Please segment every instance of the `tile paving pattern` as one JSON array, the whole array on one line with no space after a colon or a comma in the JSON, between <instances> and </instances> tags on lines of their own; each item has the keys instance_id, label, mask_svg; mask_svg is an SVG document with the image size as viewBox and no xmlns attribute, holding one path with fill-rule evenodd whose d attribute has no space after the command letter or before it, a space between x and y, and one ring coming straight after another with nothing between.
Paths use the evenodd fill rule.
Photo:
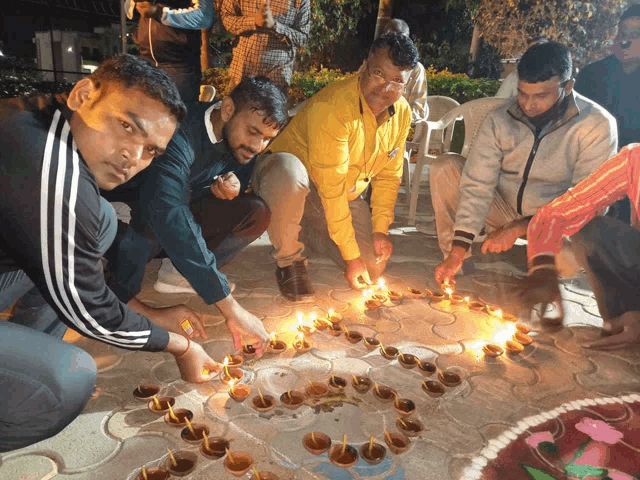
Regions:
<instances>
[{"instance_id":1,"label":"tile paving pattern","mask_svg":"<svg viewBox=\"0 0 640 480\"><path fill-rule=\"evenodd\" d=\"M315 458L302 448L301 438L311 430L322 431L338 443L346 432L349 445L360 446L372 436L383 443L385 430L395 433L397 416L391 403L378 402L371 393L357 394L349 384L345 391L318 402L309 401L296 411L278 407L267 413L257 413L247 401L239 404L229 399L228 387L218 380L198 386L182 382L170 354L131 353L70 334L67 338L93 354L100 368L97 383L104 393L89 403L81 416L57 436L30 447L0 456L0 480L103 480L135 478L141 466L162 465L169 450L199 450L180 439L180 429L168 425L131 394L138 383L158 383L162 394L176 397L176 406L193 410L195 422L208 424L212 436L224 436L231 441L231 449L252 452L257 469L274 472L282 479L464 479L471 468L484 462L481 452L492 454L492 445L524 419L574 400L640 392L640 352L630 349L606 353L583 350L579 342L599 336L600 320L595 302L583 278L563 284L565 328L555 332L537 331L535 319L519 318L533 327L535 342L519 355L485 359L477 341L490 339L499 323L488 315L425 299L407 298L399 305L364 313L362 296L350 290L339 269L324 258L310 258L309 271L318 293L314 304L303 306L289 304L278 294L268 239L263 237L225 271L238 286L235 295L242 305L262 318L266 327L290 345L283 355L268 354L243 364L244 380L254 390L277 397L289 389L304 389L308 380L325 381L333 374L350 379L352 374L371 376L374 381L398 390L400 397L412 399L418 408L413 416L422 422L426 429L412 440L408 451L401 455L388 454L381 464L372 467L361 460L347 471L330 464L326 454ZM464 378L459 386L448 388L441 398L430 398L420 388L425 376L416 369L407 370L359 344L349 345L343 336L334 337L323 331L312 334L313 349L297 355L290 346L295 337L296 311L321 314L330 307L343 312L345 326L436 364L440 370L453 370ZM396 289L433 287L433 270L441 258L433 231L433 216L425 200L417 229L403 226L404 202L398 204L398 227L392 231L395 252L385 276L389 286ZM501 257L488 257L478 264L476 272L459 278L458 289L508 308L513 303L506 288L519 266ZM160 263L150 263L141 298L158 306L183 302L208 314L206 324L209 340L201 343L214 359L220 360L234 348L221 316L197 297L157 295L151 288ZM232 478L219 462L200 456L195 471L186 478L194 480ZM505 274L499 281L494 272Z\"/></svg>"}]
</instances>

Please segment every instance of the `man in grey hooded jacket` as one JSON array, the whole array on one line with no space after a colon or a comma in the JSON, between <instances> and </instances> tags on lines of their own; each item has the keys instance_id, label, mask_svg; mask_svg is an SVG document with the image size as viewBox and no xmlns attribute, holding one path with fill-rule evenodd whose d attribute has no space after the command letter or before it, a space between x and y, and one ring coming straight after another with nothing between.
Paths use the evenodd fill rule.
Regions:
<instances>
[{"instance_id":1,"label":"man in grey hooded jacket","mask_svg":"<svg viewBox=\"0 0 640 480\"><path fill-rule=\"evenodd\" d=\"M460 155L443 155L432 165L430 174L431 194L436 216L436 225L439 243L445 259L435 270L437 284L454 283L453 277L460 269L475 238L486 228L489 234L482 247L482 252L500 253L509 250L518 238L526 235L528 222L538 209L563 193L587 176L617 151L616 120L603 108L573 91L571 54L566 46L556 42L548 42L532 46L526 51L518 66L518 96L508 100L487 116L481 127L476 141L466 161Z\"/></svg>"}]
</instances>

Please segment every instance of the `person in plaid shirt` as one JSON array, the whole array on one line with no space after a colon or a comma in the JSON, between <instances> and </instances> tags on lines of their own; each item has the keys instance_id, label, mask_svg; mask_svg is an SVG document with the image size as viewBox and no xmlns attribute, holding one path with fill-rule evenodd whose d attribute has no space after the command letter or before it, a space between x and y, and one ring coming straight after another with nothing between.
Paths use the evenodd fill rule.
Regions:
<instances>
[{"instance_id":1,"label":"person in plaid shirt","mask_svg":"<svg viewBox=\"0 0 640 480\"><path fill-rule=\"evenodd\" d=\"M590 175L564 194L538 210L527 228L529 275L520 291L521 300L529 308L537 304L547 304L561 299L555 265L555 257L567 243L575 254L576 258L586 272L593 290L604 323L603 329L612 335L582 345L590 348L611 349L640 344L640 253L638 249L640 242L640 221L639 217L640 201L640 144L631 144L609 159ZM608 206L625 197L629 198L632 208L631 226L618 219L600 215ZM565 237L570 237L570 242L565 241Z\"/></svg>"},{"instance_id":2,"label":"person in plaid shirt","mask_svg":"<svg viewBox=\"0 0 640 480\"><path fill-rule=\"evenodd\" d=\"M265 75L286 92L290 82L293 71L296 49L307 44L310 26L310 0L222 0L220 18L226 30L235 35L232 62L230 67L231 89L237 85L244 76Z\"/></svg>"}]
</instances>

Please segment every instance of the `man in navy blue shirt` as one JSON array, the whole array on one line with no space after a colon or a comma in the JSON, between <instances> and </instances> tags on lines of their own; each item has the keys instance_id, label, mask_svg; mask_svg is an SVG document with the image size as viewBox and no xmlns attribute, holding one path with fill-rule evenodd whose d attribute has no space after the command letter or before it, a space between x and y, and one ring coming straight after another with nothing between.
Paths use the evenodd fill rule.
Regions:
<instances>
[{"instance_id":1,"label":"man in navy blue shirt","mask_svg":"<svg viewBox=\"0 0 640 480\"><path fill-rule=\"evenodd\" d=\"M110 285L119 298L131 305L141 288L146 262L159 255L167 256L171 262L164 261L160 274L162 280L168 265L184 276L194 291L209 305L215 304L225 318L234 338L236 348L241 347L241 334L248 336L260 354L270 337L258 318L240 306L233 297L229 282L217 267L228 262L243 248L265 231L269 223L269 209L261 198L246 192L251 175L254 156L263 151L288 120L287 101L283 93L266 77L247 77L240 82L230 95L217 104L190 104L188 117L169 144L165 153L148 169L131 182L112 192L108 199L124 201L132 207L130 225L121 225L117 238L107 256L115 280ZM161 281L164 292L181 292L165 281Z\"/></svg>"}]
</instances>

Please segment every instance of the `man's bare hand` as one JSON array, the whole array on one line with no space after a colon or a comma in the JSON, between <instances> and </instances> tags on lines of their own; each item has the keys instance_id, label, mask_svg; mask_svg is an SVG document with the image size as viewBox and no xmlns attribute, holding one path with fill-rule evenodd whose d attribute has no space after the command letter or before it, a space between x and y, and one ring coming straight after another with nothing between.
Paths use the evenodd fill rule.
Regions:
<instances>
[{"instance_id":1,"label":"man's bare hand","mask_svg":"<svg viewBox=\"0 0 640 480\"><path fill-rule=\"evenodd\" d=\"M260 319L245 309L234 299L231 294L224 299L216 303L226 320L226 324L231 332L234 342L234 347L239 350L243 345L243 341L248 344L252 344L256 350L256 354L259 356L263 353L270 340L269 335Z\"/></svg>"},{"instance_id":2,"label":"man's bare hand","mask_svg":"<svg viewBox=\"0 0 640 480\"><path fill-rule=\"evenodd\" d=\"M365 262L361 257L354 259L345 261L345 276L352 289L361 290L367 288L372 284Z\"/></svg>"},{"instance_id":3,"label":"man's bare hand","mask_svg":"<svg viewBox=\"0 0 640 480\"><path fill-rule=\"evenodd\" d=\"M205 330L203 320L201 314L183 305L177 305L170 307L158 308L153 310L154 314L150 318L153 323L169 331L192 338L199 338L207 339L208 337Z\"/></svg>"},{"instance_id":4,"label":"man's bare hand","mask_svg":"<svg viewBox=\"0 0 640 480\"><path fill-rule=\"evenodd\" d=\"M516 240L527 233L528 219L520 219L511 222L497 229L489 234L482 246L482 253L502 253L512 248Z\"/></svg>"},{"instance_id":5,"label":"man's bare hand","mask_svg":"<svg viewBox=\"0 0 640 480\"><path fill-rule=\"evenodd\" d=\"M237 197L240 193L241 185L239 180L233 172L228 172L223 175L218 176L215 181L211 184L210 189L213 195L217 198L225 200L231 200Z\"/></svg>"},{"instance_id":6,"label":"man's bare hand","mask_svg":"<svg viewBox=\"0 0 640 480\"><path fill-rule=\"evenodd\" d=\"M436 267L435 272L435 280L437 285L442 285L446 283L452 286L456 285L454 278L462 266L466 252L463 248L458 247L454 247L451 252L443 262Z\"/></svg>"},{"instance_id":7,"label":"man's bare hand","mask_svg":"<svg viewBox=\"0 0 640 480\"><path fill-rule=\"evenodd\" d=\"M275 25L275 21L272 14L270 7L270 0L265 0L261 7L260 7L256 13L255 22L256 26L264 28L272 29Z\"/></svg>"},{"instance_id":8,"label":"man's bare hand","mask_svg":"<svg viewBox=\"0 0 640 480\"><path fill-rule=\"evenodd\" d=\"M149 18L153 18L159 21L162 14L162 6L160 5L153 4L149 2L137 2L135 5L137 10L141 16Z\"/></svg>"},{"instance_id":9,"label":"man's bare hand","mask_svg":"<svg viewBox=\"0 0 640 480\"><path fill-rule=\"evenodd\" d=\"M389 239L388 235L378 232L374 232L372 236L372 241L374 250L376 257L376 263L380 263L387 262L391 256L393 251L393 246Z\"/></svg>"},{"instance_id":10,"label":"man's bare hand","mask_svg":"<svg viewBox=\"0 0 640 480\"><path fill-rule=\"evenodd\" d=\"M623 348L631 346L640 346L640 312L636 311L631 311L625 313L618 317L609 321L604 321L603 330L611 335L602 339L583 343L582 346L586 348L602 350L611 350Z\"/></svg>"},{"instance_id":11,"label":"man's bare hand","mask_svg":"<svg viewBox=\"0 0 640 480\"><path fill-rule=\"evenodd\" d=\"M176 360L182 379L188 382L195 383L200 383L208 381L218 372L222 369L222 365L212 359L198 343L192 341L188 351L185 356L177 355Z\"/></svg>"}]
</instances>

